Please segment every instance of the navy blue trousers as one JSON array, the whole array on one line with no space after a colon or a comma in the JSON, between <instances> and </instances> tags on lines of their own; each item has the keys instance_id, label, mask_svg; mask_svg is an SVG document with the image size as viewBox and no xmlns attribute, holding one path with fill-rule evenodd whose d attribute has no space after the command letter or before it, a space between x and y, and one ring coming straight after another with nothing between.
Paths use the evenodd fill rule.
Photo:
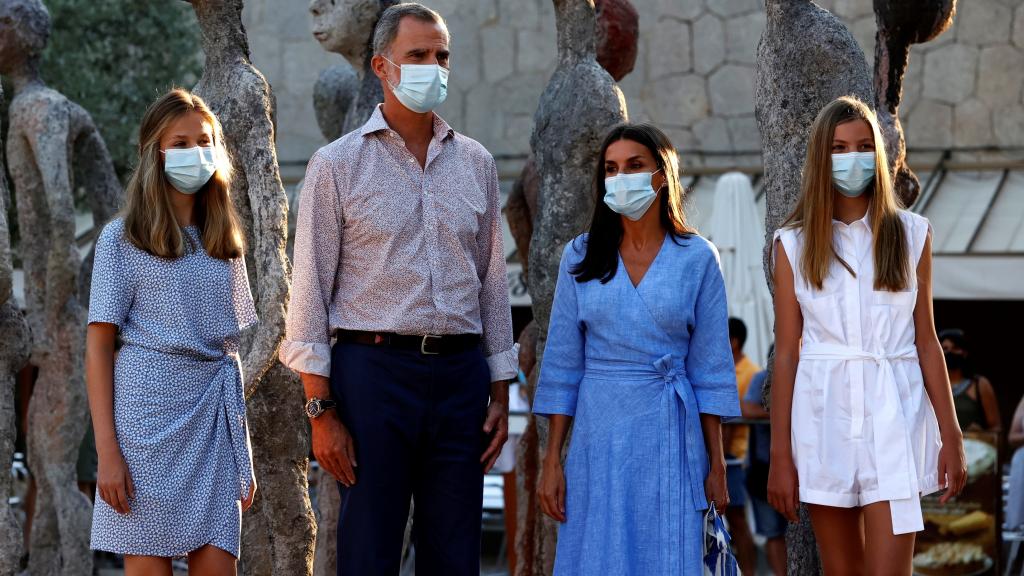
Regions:
<instances>
[{"instance_id":1,"label":"navy blue trousers","mask_svg":"<svg viewBox=\"0 0 1024 576\"><path fill-rule=\"evenodd\" d=\"M357 482L350 488L339 485L341 500L338 529L337 564L338 576L385 576L399 574L402 547L410 500L414 500L414 535L417 576L479 575L483 468L480 459L488 439L482 430L489 398L490 374L482 351L474 350L444 356L350 343L338 343L332 348L331 391L339 403L340 417L354 439Z\"/></svg>"}]
</instances>

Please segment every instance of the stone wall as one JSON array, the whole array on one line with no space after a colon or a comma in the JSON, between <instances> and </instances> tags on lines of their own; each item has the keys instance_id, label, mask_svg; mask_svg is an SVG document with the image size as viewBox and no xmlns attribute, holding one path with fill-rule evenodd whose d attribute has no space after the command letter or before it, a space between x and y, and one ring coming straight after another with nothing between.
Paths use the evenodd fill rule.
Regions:
<instances>
[{"instance_id":1,"label":"stone wall","mask_svg":"<svg viewBox=\"0 0 1024 576\"><path fill-rule=\"evenodd\" d=\"M762 0L632 0L640 15L641 40L635 70L621 82L633 120L649 120L666 129L679 149L690 150L686 164L714 161L695 152L757 152L760 141L753 116L754 54L765 20ZM1024 4L1017 0L962 0L954 26L934 42L912 48L901 115L910 149L993 146L1024 146ZM455 128L483 142L495 155L521 156L528 151L533 116L539 96L555 66L554 14L551 0L427 0L447 18L452 36L452 67L448 100L439 111ZM254 61L272 83L278 100L279 154L287 175L296 173L322 141L312 110L312 87L320 69L341 59L320 49L309 33L310 23L306 3L289 0L247 0L245 14ZM870 0L817 0L848 23L871 63L873 59L875 24ZM751 154L749 163L760 162Z\"/></svg>"}]
</instances>

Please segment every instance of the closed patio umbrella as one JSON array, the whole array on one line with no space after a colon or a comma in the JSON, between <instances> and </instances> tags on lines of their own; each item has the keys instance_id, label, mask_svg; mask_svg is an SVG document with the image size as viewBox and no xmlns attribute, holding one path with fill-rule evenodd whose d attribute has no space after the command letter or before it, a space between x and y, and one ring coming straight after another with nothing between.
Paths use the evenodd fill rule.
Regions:
<instances>
[{"instance_id":1,"label":"closed patio umbrella","mask_svg":"<svg viewBox=\"0 0 1024 576\"><path fill-rule=\"evenodd\" d=\"M743 351L762 368L766 365L769 347L773 338L773 302L765 280L762 263L762 258L765 236L750 179L742 173L730 172L721 176L716 184L712 214L707 230L709 239L715 244L720 253L724 280L727 294L729 315L739 318L746 324L749 334Z\"/></svg>"}]
</instances>

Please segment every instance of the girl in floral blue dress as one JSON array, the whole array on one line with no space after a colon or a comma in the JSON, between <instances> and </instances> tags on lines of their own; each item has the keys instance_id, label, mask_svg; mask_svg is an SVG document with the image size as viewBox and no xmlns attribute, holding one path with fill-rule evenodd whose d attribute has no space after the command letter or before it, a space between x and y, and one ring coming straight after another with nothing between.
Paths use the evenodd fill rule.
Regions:
<instances>
[{"instance_id":1,"label":"girl in floral blue dress","mask_svg":"<svg viewBox=\"0 0 1024 576\"><path fill-rule=\"evenodd\" d=\"M127 204L121 216L106 225L97 240L87 335L86 366L88 393L99 458L97 494L91 540L93 548L124 554L126 575L171 575L171 557L188 555L190 569L199 574L234 574L239 550L241 512L251 504L255 488L238 353L240 332L257 321L243 257L243 234L229 194L230 169L219 123L201 99L183 90L174 90L156 101L145 114L140 131L140 157L127 189Z\"/></svg>"}]
</instances>

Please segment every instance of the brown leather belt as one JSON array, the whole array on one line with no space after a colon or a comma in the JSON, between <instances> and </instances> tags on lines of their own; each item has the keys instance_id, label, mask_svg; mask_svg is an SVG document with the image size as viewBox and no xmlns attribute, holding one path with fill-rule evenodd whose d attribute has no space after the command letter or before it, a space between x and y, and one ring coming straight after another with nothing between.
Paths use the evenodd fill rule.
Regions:
<instances>
[{"instance_id":1,"label":"brown leather belt","mask_svg":"<svg viewBox=\"0 0 1024 576\"><path fill-rule=\"evenodd\" d=\"M335 334L339 342L388 347L407 350L413 350L425 355L448 355L462 352L477 347L480 341L480 336L475 334L441 335L403 335L391 333L346 330L337 330Z\"/></svg>"}]
</instances>

